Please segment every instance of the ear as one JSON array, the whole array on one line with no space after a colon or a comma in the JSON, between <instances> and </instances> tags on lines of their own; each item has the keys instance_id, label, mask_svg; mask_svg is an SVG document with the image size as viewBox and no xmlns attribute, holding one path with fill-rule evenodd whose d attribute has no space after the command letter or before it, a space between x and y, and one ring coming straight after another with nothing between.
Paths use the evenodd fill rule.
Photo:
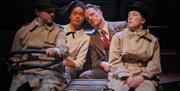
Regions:
<instances>
[{"instance_id":1,"label":"ear","mask_svg":"<svg viewBox=\"0 0 180 91\"><path fill-rule=\"evenodd\" d=\"M145 18L142 18L141 24L142 23L143 25L146 21Z\"/></svg>"},{"instance_id":2,"label":"ear","mask_svg":"<svg viewBox=\"0 0 180 91\"><path fill-rule=\"evenodd\" d=\"M98 12L99 12L102 17L103 15L102 11L98 10Z\"/></svg>"}]
</instances>

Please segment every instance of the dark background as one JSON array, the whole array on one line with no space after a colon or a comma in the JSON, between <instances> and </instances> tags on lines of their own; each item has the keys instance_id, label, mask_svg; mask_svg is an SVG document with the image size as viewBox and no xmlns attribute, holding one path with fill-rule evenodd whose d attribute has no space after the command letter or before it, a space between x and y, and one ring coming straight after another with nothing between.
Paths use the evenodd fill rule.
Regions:
<instances>
[{"instance_id":1,"label":"dark background","mask_svg":"<svg viewBox=\"0 0 180 91\"><path fill-rule=\"evenodd\" d=\"M100 5L103 12L105 19L109 21L113 21L126 20L126 15L125 10L127 6L137 1L144 1L150 8L151 18L150 27L150 31L159 38L160 43L162 51L168 52L179 52L180 47L178 42L179 36L180 38L179 30L180 22L179 24L180 18L180 13L179 15L180 5L180 1L178 0L82 0L85 4L90 3ZM1 41L0 48L1 52L0 57L5 57L11 44L12 39L15 32L24 24L32 21L36 16L34 11L32 5L36 0L2 0L0 4L0 13L1 11L0 18L0 43ZM68 23L68 19L67 15L63 15L57 14L55 19L56 23L62 24L66 24ZM54 4L59 5L57 6L62 7L66 5L73 0L52 0ZM91 28L90 26L86 24L84 28Z\"/></svg>"},{"instance_id":2,"label":"dark background","mask_svg":"<svg viewBox=\"0 0 180 91\"><path fill-rule=\"evenodd\" d=\"M180 62L179 58L180 46L179 42L180 36L180 12L179 14L180 8L180 0L82 0L85 4L90 3L95 4L101 6L104 16L105 19L109 21L113 21L126 20L126 15L125 10L128 6L137 1L142 1L146 3L150 8L151 17L150 28L150 32L152 33L159 38L160 45L161 49L161 59L163 71L165 73L177 72L180 73L180 65L179 67ZM5 74L4 69L6 70L4 61L6 61L5 59L9 53L14 35L17 30L24 24L32 21L36 16L34 11L32 5L36 0L1 0L0 3L0 68L1 66L0 75ZM56 23L62 24L66 24L68 23L68 19L67 15L63 15L57 14L55 20ZM73 0L52 0L54 4L59 5L57 6L62 7L66 5ZM92 28L87 24L83 27L88 28ZM2 76L0 80L2 83L1 79L5 80L3 78Z\"/></svg>"}]
</instances>

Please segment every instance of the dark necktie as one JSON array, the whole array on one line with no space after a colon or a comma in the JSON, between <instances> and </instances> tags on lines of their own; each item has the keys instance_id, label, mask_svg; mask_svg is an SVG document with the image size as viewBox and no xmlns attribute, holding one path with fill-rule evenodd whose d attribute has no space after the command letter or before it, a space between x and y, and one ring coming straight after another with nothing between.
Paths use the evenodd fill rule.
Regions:
<instances>
[{"instance_id":1,"label":"dark necktie","mask_svg":"<svg viewBox=\"0 0 180 91\"><path fill-rule=\"evenodd\" d=\"M109 49L110 41L106 36L108 34L103 30L101 30L101 33L104 44L105 49Z\"/></svg>"},{"instance_id":2,"label":"dark necktie","mask_svg":"<svg viewBox=\"0 0 180 91\"><path fill-rule=\"evenodd\" d=\"M74 36L75 32L67 32L66 35L67 36L71 34L72 34L73 38L75 38L75 34Z\"/></svg>"}]
</instances>

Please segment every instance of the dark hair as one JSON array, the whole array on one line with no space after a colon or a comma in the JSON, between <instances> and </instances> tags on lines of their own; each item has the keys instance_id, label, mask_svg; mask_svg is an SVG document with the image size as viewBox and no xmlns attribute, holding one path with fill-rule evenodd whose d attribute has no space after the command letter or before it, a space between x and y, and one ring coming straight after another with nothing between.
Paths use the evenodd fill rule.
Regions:
<instances>
[{"instance_id":1,"label":"dark hair","mask_svg":"<svg viewBox=\"0 0 180 91\"><path fill-rule=\"evenodd\" d=\"M82 1L78 0L74 0L76 1L73 1L66 6L63 7L58 9L58 13L63 14L68 13L70 15L72 11L75 7L80 7L84 9L85 9L85 5Z\"/></svg>"},{"instance_id":2,"label":"dark hair","mask_svg":"<svg viewBox=\"0 0 180 91\"><path fill-rule=\"evenodd\" d=\"M147 29L148 26L150 21L150 17L149 8L145 3L141 2L136 2L129 7L128 8L126 12L128 13L129 12L135 10L133 11L138 11L142 16L145 20L145 23L143 25L143 29Z\"/></svg>"}]
</instances>

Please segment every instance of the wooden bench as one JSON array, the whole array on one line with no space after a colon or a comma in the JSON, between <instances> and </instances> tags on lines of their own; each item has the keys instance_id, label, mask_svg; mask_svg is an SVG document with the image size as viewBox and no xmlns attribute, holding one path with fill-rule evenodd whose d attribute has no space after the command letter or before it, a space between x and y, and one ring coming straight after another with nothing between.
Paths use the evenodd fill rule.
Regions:
<instances>
[{"instance_id":1,"label":"wooden bench","mask_svg":"<svg viewBox=\"0 0 180 91\"><path fill-rule=\"evenodd\" d=\"M106 88L107 80L108 79L74 79L74 81L73 79L71 83L70 81L70 83L67 87L66 89L65 87L65 91L104 91L102 90Z\"/></svg>"},{"instance_id":2,"label":"wooden bench","mask_svg":"<svg viewBox=\"0 0 180 91\"><path fill-rule=\"evenodd\" d=\"M106 85L108 80L106 79L75 79L73 80L72 80L65 89L65 91L110 91L108 90L102 90L106 88ZM159 84L159 86L158 90L161 91L168 91L168 89L175 89L173 88L167 88L167 85L173 85L174 88L176 84L177 86L180 81L180 73L163 73L158 75L159 79L160 80L158 84ZM180 91L177 89L175 90L170 90L173 91Z\"/></svg>"}]
</instances>

